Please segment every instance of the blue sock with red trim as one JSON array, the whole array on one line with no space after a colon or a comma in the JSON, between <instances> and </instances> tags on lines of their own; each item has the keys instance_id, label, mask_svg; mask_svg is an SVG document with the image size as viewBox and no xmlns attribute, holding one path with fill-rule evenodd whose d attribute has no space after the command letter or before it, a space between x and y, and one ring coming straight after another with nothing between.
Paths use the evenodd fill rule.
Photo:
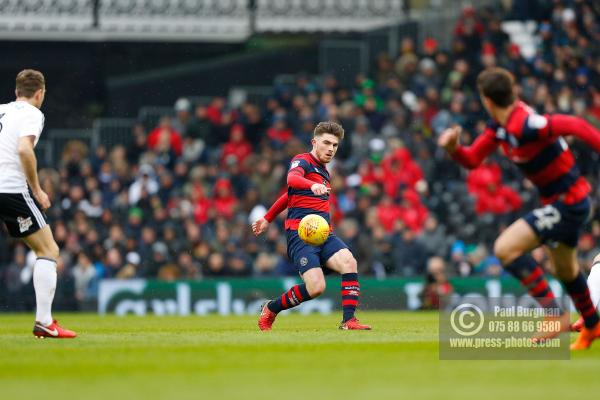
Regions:
<instances>
[{"instance_id":1,"label":"blue sock with red trim","mask_svg":"<svg viewBox=\"0 0 600 400\"><path fill-rule=\"evenodd\" d=\"M342 298L343 318L343 323L354 317L355 312L358 304L358 300L360 293L360 285L358 281L358 273L346 273L342 274L341 291Z\"/></svg>"},{"instance_id":2,"label":"blue sock with red trim","mask_svg":"<svg viewBox=\"0 0 600 400\"><path fill-rule=\"evenodd\" d=\"M530 296L538 300L543 308L559 310L560 308L552 291L545 277L544 272L540 266L535 261L531 255L527 254L519 257L509 264L503 267L524 285Z\"/></svg>"},{"instance_id":3,"label":"blue sock with red trim","mask_svg":"<svg viewBox=\"0 0 600 400\"><path fill-rule=\"evenodd\" d=\"M563 282L564 286L571 297L576 308L584 319L584 325L588 328L593 328L600 320L596 309L591 299L590 292L585 278L582 272L579 272L578 276L571 282Z\"/></svg>"},{"instance_id":4,"label":"blue sock with red trim","mask_svg":"<svg viewBox=\"0 0 600 400\"><path fill-rule=\"evenodd\" d=\"M271 301L267 306L269 310L275 313L279 313L280 311L295 307L296 306L303 302L310 300L311 298L306 288L306 286L304 283L299 285L295 285L276 299Z\"/></svg>"}]
</instances>

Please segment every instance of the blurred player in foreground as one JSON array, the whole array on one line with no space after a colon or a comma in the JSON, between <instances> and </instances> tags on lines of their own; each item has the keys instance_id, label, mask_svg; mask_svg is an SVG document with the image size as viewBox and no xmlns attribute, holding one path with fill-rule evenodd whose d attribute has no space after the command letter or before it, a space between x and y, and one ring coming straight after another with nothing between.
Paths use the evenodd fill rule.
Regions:
<instances>
[{"instance_id":1,"label":"blurred player in foreground","mask_svg":"<svg viewBox=\"0 0 600 400\"><path fill-rule=\"evenodd\" d=\"M41 72L33 70L23 70L16 77L16 101L0 105L0 218L6 225L11 236L22 239L37 256L33 272L33 281L36 297L36 319L32 333L37 337L64 338L76 338L76 333L63 328L52 318L51 309L57 282L56 261L59 256L59 250L43 212L50 207L50 201L46 193L41 188L37 172L37 162L34 150L42 131L44 123L44 114L40 111L45 95L45 78Z\"/></svg>"},{"instance_id":2,"label":"blurred player in foreground","mask_svg":"<svg viewBox=\"0 0 600 400\"><path fill-rule=\"evenodd\" d=\"M341 287L343 318L339 328L347 330L371 330L370 326L361 324L355 317L360 289L358 279L357 262L345 243L331 232L324 244L317 247L306 244L299 238L297 230L300 220L308 214L316 214L325 218L330 224L330 178L326 166L333 158L344 135L343 127L334 122L321 122L315 128L312 141L312 152L298 155L292 159L287 177L288 191L276 201L263 218L259 219L252 224L252 230L257 236L264 232L277 215L287 208L288 212L285 224L288 248L288 255L300 274L304 282L293 287L276 299L267 302L263 305L258 323L259 328L264 331L271 329L277 315L280 311L291 308L321 295L325 289L326 285L323 268L340 273L342 278Z\"/></svg>"},{"instance_id":3,"label":"blurred player in foreground","mask_svg":"<svg viewBox=\"0 0 600 400\"><path fill-rule=\"evenodd\" d=\"M594 258L587 281L590 292L591 298L593 303L596 308L600 307L600 253ZM571 327L573 331L580 331L584 324L584 320L581 316Z\"/></svg>"},{"instance_id":4,"label":"blurred player in foreground","mask_svg":"<svg viewBox=\"0 0 600 400\"><path fill-rule=\"evenodd\" d=\"M572 350L587 349L594 339L600 336L600 326L598 313L591 299L586 280L577 263L576 247L581 229L590 216L590 185L580 173L573 156L563 136L573 135L586 142L591 148L600 153L600 134L582 119L564 115L539 115L524 103L516 99L514 92L514 79L509 71L499 68L484 70L478 77L477 84L483 104L491 118L486 130L475 139L471 146L464 147L459 144L461 127L453 127L446 130L439 137L438 144L447 150L453 159L468 169L477 167L500 146L508 158L515 163L538 189L544 206L534 210L508 227L496 240L494 250L504 268L522 282L531 296L540 299L543 307L558 309L554 296L544 276L543 271L528 252L543 244L547 245L551 260L555 267L557 276L561 280L584 321L579 337L571 346ZM561 317L563 329L568 331L568 321ZM539 340L548 336L540 335Z\"/></svg>"}]
</instances>

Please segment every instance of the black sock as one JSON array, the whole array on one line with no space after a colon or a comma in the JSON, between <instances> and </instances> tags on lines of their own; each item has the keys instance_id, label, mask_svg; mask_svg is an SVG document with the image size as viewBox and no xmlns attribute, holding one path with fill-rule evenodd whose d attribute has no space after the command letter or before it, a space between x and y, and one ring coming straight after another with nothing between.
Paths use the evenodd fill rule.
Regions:
<instances>
[{"instance_id":1,"label":"black sock","mask_svg":"<svg viewBox=\"0 0 600 400\"><path fill-rule=\"evenodd\" d=\"M594 327L600 320L596 308L592 302L586 280L582 272L579 272L578 276L571 282L563 282L564 286L574 302L576 308L584 319L584 325L588 328Z\"/></svg>"},{"instance_id":2,"label":"black sock","mask_svg":"<svg viewBox=\"0 0 600 400\"><path fill-rule=\"evenodd\" d=\"M348 273L342 274L341 291L342 298L343 316L343 323L354 317L355 312L358 304L358 300L360 293L360 285L358 281L358 273Z\"/></svg>"},{"instance_id":3,"label":"black sock","mask_svg":"<svg viewBox=\"0 0 600 400\"><path fill-rule=\"evenodd\" d=\"M519 257L509 264L503 267L509 272L525 286L530 296L538 300L543 308L550 309L561 310L545 277L542 269L535 261L532 256L527 254Z\"/></svg>"},{"instance_id":4,"label":"black sock","mask_svg":"<svg viewBox=\"0 0 600 400\"><path fill-rule=\"evenodd\" d=\"M303 284L293 286L293 287L276 299L270 302L268 305L269 310L275 313L279 313L280 311L294 307L305 301L311 300L311 298L306 288L306 286L303 282Z\"/></svg>"}]
</instances>

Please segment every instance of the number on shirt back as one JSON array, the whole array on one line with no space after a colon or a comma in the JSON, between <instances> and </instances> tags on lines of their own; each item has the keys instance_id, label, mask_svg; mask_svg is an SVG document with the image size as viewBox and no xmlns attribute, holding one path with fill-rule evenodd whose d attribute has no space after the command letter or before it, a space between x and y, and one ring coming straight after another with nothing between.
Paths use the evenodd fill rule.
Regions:
<instances>
[{"instance_id":1,"label":"number on shirt back","mask_svg":"<svg viewBox=\"0 0 600 400\"><path fill-rule=\"evenodd\" d=\"M0 120L0 133L2 130L3 126ZM0 119L1 121L2 117L6 114L4 113L2 114L0 114Z\"/></svg>"},{"instance_id":2,"label":"number on shirt back","mask_svg":"<svg viewBox=\"0 0 600 400\"><path fill-rule=\"evenodd\" d=\"M549 230L553 229L554 226L561 221L561 216L560 212L556 208L551 205L548 205L540 209L535 209L533 212L536 218L535 224L538 230L542 231L546 229Z\"/></svg>"}]
</instances>

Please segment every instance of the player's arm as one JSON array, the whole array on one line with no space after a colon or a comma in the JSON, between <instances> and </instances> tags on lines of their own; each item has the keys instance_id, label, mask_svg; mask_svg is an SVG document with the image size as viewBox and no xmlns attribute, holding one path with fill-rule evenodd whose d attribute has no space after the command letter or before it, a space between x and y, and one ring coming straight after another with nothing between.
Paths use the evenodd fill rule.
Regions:
<instances>
[{"instance_id":1,"label":"player's arm","mask_svg":"<svg viewBox=\"0 0 600 400\"><path fill-rule=\"evenodd\" d=\"M282 212L287 208L288 200L288 195L286 191L283 195L278 198L275 202L269 209L263 218L259 219L252 224L252 230L255 235L258 236L264 232L268 227L269 224Z\"/></svg>"},{"instance_id":2,"label":"player's arm","mask_svg":"<svg viewBox=\"0 0 600 400\"><path fill-rule=\"evenodd\" d=\"M542 132L547 131L547 134L554 136L566 136L573 135L590 145L596 152L600 153L600 132L585 120L581 118L567 115L557 114L546 116L548 122L546 126L542 128Z\"/></svg>"},{"instance_id":3,"label":"player's arm","mask_svg":"<svg viewBox=\"0 0 600 400\"><path fill-rule=\"evenodd\" d=\"M42 189L39 180L37 172L37 161L34 150L34 146L35 136L20 136L18 144L18 153L25 176L35 198L44 210L50 207L51 204L47 195Z\"/></svg>"},{"instance_id":4,"label":"player's arm","mask_svg":"<svg viewBox=\"0 0 600 400\"><path fill-rule=\"evenodd\" d=\"M489 128L482 134L477 137L471 146L465 147L460 145L459 141L462 128L457 126L446 129L440 136L438 140L438 145L446 150L450 154L452 158L466 168L471 169L478 167L486 158L496 150L498 144L494 137L492 132Z\"/></svg>"},{"instance_id":5,"label":"player's arm","mask_svg":"<svg viewBox=\"0 0 600 400\"><path fill-rule=\"evenodd\" d=\"M300 163L292 167L288 173L287 178L287 183L289 187L296 189L308 189L312 191L315 195L322 195L329 194L331 188L327 188L324 184L316 183L304 177L305 173L305 170L301 163L306 161L300 161Z\"/></svg>"}]
</instances>

